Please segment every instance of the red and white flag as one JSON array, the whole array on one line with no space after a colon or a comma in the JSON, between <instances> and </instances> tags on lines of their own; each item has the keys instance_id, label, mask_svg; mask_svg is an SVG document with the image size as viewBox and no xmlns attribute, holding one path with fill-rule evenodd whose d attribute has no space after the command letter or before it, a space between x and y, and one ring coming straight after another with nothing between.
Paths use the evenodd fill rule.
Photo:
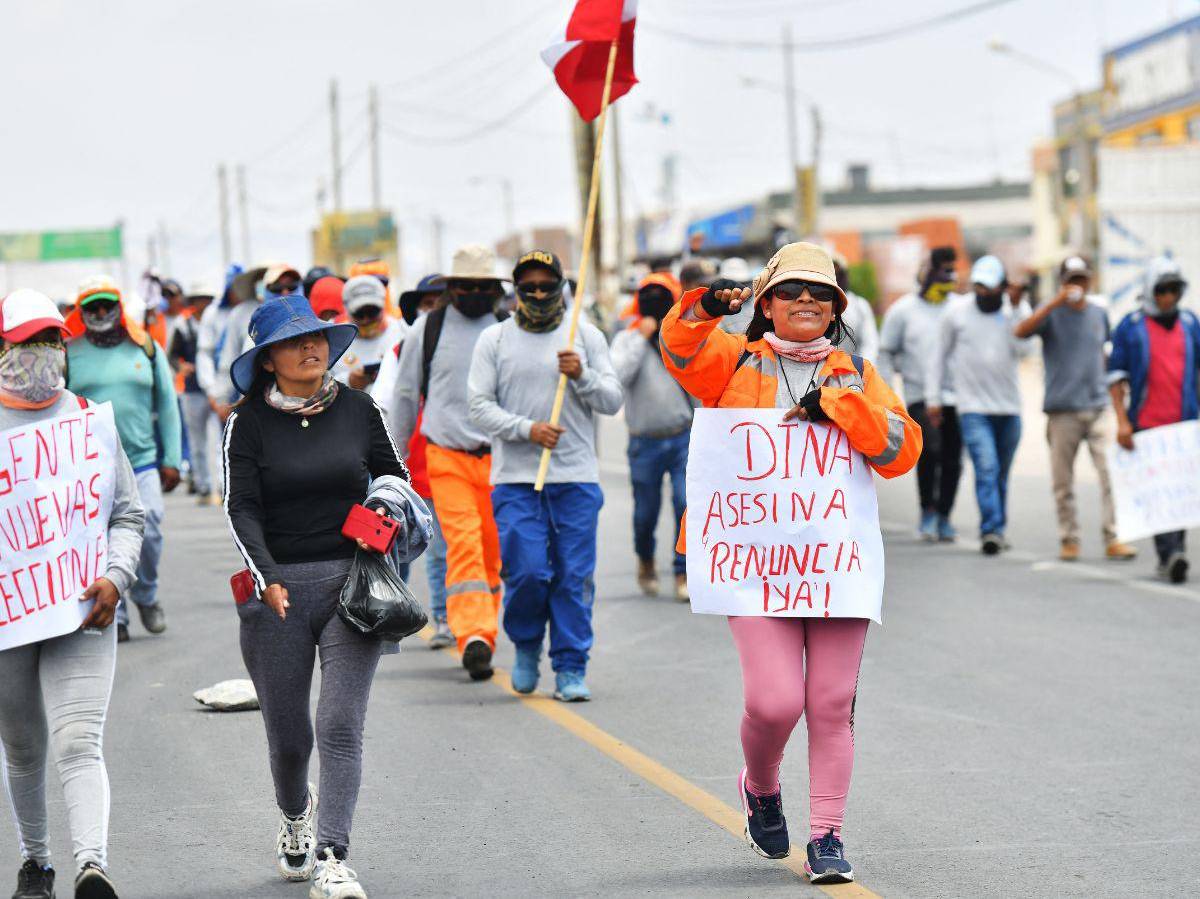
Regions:
<instances>
[{"instance_id":1,"label":"red and white flag","mask_svg":"<svg viewBox=\"0 0 1200 899\"><path fill-rule=\"evenodd\" d=\"M610 46L615 39L619 43L610 98L610 103L627 93L637 82L633 64L634 34L637 0L578 0L564 30L553 43L541 52L541 57L552 70L560 87L575 106L583 120L591 121L600 114Z\"/></svg>"}]
</instances>

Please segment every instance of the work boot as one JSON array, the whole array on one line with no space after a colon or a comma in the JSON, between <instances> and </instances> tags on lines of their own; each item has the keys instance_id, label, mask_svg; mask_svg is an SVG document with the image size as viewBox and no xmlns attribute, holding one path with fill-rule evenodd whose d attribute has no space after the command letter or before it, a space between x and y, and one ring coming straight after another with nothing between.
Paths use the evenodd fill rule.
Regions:
<instances>
[{"instance_id":1,"label":"work boot","mask_svg":"<svg viewBox=\"0 0 1200 899\"><path fill-rule=\"evenodd\" d=\"M938 542L947 543L952 543L956 541L957 537L957 532L950 520L948 516L939 515L937 522L937 536Z\"/></svg>"},{"instance_id":2,"label":"work boot","mask_svg":"<svg viewBox=\"0 0 1200 899\"><path fill-rule=\"evenodd\" d=\"M54 899L55 894L54 890L55 872L51 866L43 866L33 859L26 859L18 872L18 882L16 891L12 895L12 899Z\"/></svg>"},{"instance_id":3,"label":"work boot","mask_svg":"<svg viewBox=\"0 0 1200 899\"><path fill-rule=\"evenodd\" d=\"M1072 562L1077 561L1080 557L1080 547L1078 542L1074 540L1063 540L1061 543L1059 557L1060 561Z\"/></svg>"},{"instance_id":4,"label":"work boot","mask_svg":"<svg viewBox=\"0 0 1200 899\"><path fill-rule=\"evenodd\" d=\"M493 648L484 638L476 636L469 639L462 653L462 665L473 681L481 681L490 679L494 673L492 666Z\"/></svg>"},{"instance_id":5,"label":"work boot","mask_svg":"<svg viewBox=\"0 0 1200 899\"><path fill-rule=\"evenodd\" d=\"M117 642L122 643L129 642L130 636L128 625L123 623L117 623Z\"/></svg>"},{"instance_id":6,"label":"work boot","mask_svg":"<svg viewBox=\"0 0 1200 899\"><path fill-rule=\"evenodd\" d=\"M136 605L143 626L150 634L162 634L167 628L164 611L158 602L151 605Z\"/></svg>"},{"instance_id":7,"label":"work boot","mask_svg":"<svg viewBox=\"0 0 1200 899\"><path fill-rule=\"evenodd\" d=\"M455 645L456 640L449 627L446 617L443 616L434 618L434 634L430 639L428 644L430 649L434 650L438 650L450 647Z\"/></svg>"},{"instance_id":8,"label":"work boot","mask_svg":"<svg viewBox=\"0 0 1200 899\"><path fill-rule=\"evenodd\" d=\"M675 575L675 586L674 595L677 602L683 603L690 602L690 593L688 589L687 578L686 574L681 573Z\"/></svg>"},{"instance_id":9,"label":"work boot","mask_svg":"<svg viewBox=\"0 0 1200 899\"><path fill-rule=\"evenodd\" d=\"M1138 551L1134 546L1115 540L1108 543L1106 547L1106 558L1113 561L1130 561L1137 557Z\"/></svg>"},{"instance_id":10,"label":"work boot","mask_svg":"<svg viewBox=\"0 0 1200 899\"><path fill-rule=\"evenodd\" d=\"M657 596L659 592L659 582L655 567L654 559L638 559L637 583L643 594L647 596Z\"/></svg>"},{"instance_id":11,"label":"work boot","mask_svg":"<svg viewBox=\"0 0 1200 899\"><path fill-rule=\"evenodd\" d=\"M212 500L212 492L205 490L198 493L197 496L197 505L204 506L210 505Z\"/></svg>"}]
</instances>

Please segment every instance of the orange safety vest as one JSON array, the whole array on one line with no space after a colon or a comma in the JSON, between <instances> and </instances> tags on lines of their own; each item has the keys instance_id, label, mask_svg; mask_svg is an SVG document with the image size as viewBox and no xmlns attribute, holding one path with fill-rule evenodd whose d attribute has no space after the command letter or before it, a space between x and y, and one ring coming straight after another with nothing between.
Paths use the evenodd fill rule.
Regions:
<instances>
[{"instance_id":1,"label":"orange safety vest","mask_svg":"<svg viewBox=\"0 0 1200 899\"><path fill-rule=\"evenodd\" d=\"M749 342L745 336L726 333L719 328L719 319L696 321L683 317L703 296L705 287L689 291L667 315L661 329L661 350L667 369L688 392L710 408L776 408L779 364L776 354L764 340ZM870 362L863 361L862 375L849 354L837 349L827 357L815 382L822 389L821 408L835 425L845 432L851 445L862 454L869 465L884 478L898 477L914 467L922 451L923 433L902 402ZM678 551L683 552L686 527L681 527Z\"/></svg>"}]
</instances>

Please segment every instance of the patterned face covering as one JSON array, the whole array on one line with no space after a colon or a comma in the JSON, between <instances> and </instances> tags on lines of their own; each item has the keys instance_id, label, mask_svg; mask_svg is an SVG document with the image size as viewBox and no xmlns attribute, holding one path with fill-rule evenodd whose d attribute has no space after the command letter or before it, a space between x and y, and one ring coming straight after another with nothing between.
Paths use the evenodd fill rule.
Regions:
<instances>
[{"instance_id":1,"label":"patterned face covering","mask_svg":"<svg viewBox=\"0 0 1200 899\"><path fill-rule=\"evenodd\" d=\"M11 407L33 409L44 408L55 403L65 386L65 348L59 343L32 343L6 344L0 352L0 402Z\"/></svg>"}]
</instances>

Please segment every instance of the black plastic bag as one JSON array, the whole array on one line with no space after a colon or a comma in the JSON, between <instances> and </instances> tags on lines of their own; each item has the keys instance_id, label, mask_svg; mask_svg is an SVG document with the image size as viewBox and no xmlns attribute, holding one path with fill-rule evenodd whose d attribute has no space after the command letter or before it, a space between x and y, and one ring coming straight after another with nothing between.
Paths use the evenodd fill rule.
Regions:
<instances>
[{"instance_id":1,"label":"black plastic bag","mask_svg":"<svg viewBox=\"0 0 1200 899\"><path fill-rule=\"evenodd\" d=\"M391 566L379 554L358 550L348 578L341 592L338 608L339 615L350 627L364 634L375 636L388 641L398 641L419 631L427 624L428 618L423 608Z\"/></svg>"}]
</instances>

